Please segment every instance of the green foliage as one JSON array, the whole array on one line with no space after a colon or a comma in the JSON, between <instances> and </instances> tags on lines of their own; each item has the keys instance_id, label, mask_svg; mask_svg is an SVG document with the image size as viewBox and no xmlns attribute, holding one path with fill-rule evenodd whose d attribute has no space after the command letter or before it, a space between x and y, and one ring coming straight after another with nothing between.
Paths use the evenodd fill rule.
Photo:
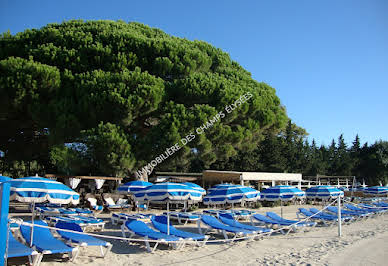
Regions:
<instances>
[{"instance_id":1,"label":"green foliage","mask_svg":"<svg viewBox=\"0 0 388 266\"><path fill-rule=\"evenodd\" d=\"M81 138L86 147L86 154L85 156L94 170L99 174L107 174L115 176L129 176L129 169L131 169L135 163L131 147L122 129L116 125L108 123L104 124L101 122L98 127L84 131L82 131L82 136Z\"/></svg>"},{"instance_id":2,"label":"green foliage","mask_svg":"<svg viewBox=\"0 0 388 266\"><path fill-rule=\"evenodd\" d=\"M237 171L286 172L301 173L306 176L325 175L350 176L355 175L361 183L363 178L368 185L388 184L388 142L384 141L380 141L370 146L366 144L361 147L358 135L349 149L345 143L342 134L338 139L338 144L333 140L330 146L325 146L317 147L316 143L314 139L310 145L305 139L306 134L304 130L291 130L291 121L288 126L279 132L266 135L265 139L258 144L253 150L247 150L239 151L237 155L224 160L218 160L210 166L214 169ZM197 160L196 165L201 164Z\"/></svg>"},{"instance_id":3,"label":"green foliage","mask_svg":"<svg viewBox=\"0 0 388 266\"><path fill-rule=\"evenodd\" d=\"M231 60L228 54L202 41L192 41L171 36L159 30L137 23L126 23L122 21L88 21L76 20L57 24L50 24L40 29L32 29L13 35L6 33L0 37L0 125L2 129L0 147L5 152L5 161L24 160L38 160L45 168L70 173L81 172L85 174L126 175L138 169L207 121L245 93L250 92L253 96L249 102L242 105L238 110L226 115L222 121L193 140L159 167L168 170L188 170L193 160L201 161L203 168L218 160L225 160L243 150L248 150L257 145L269 131L277 131L285 126L288 118L273 88L266 84L257 82L237 63ZM87 148L85 155L65 147L63 143L83 143Z\"/></svg>"},{"instance_id":4,"label":"green foliage","mask_svg":"<svg viewBox=\"0 0 388 266\"><path fill-rule=\"evenodd\" d=\"M67 175L72 174L81 174L87 168L87 164L83 159L82 154L77 150L67 146L53 146L50 152L51 163L56 166L58 170L58 174L63 174Z\"/></svg>"}]
</instances>

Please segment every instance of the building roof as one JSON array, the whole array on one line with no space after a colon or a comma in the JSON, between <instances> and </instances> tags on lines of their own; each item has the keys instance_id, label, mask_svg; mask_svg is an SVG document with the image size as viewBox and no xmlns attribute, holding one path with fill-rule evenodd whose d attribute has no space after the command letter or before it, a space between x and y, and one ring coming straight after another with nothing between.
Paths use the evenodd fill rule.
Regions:
<instances>
[{"instance_id":1,"label":"building roof","mask_svg":"<svg viewBox=\"0 0 388 266\"><path fill-rule=\"evenodd\" d=\"M278 173L256 172L248 172L228 171L208 170L204 170L203 173L203 182L209 181L226 182L238 182L251 180L254 181L262 181L266 182L273 181L302 181L302 174L298 173Z\"/></svg>"},{"instance_id":2,"label":"building roof","mask_svg":"<svg viewBox=\"0 0 388 266\"><path fill-rule=\"evenodd\" d=\"M70 178L87 179L102 179L107 180L120 181L124 178L120 177L112 177L94 176L76 176L64 175L46 174L45 177L48 178L62 178L66 179Z\"/></svg>"}]
</instances>

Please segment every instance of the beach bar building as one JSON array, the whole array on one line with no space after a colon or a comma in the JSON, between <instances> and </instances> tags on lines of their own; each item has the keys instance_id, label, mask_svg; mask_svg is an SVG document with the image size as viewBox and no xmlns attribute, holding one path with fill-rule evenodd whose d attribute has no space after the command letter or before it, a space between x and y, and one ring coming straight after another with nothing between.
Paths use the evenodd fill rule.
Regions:
<instances>
[{"instance_id":1,"label":"beach bar building","mask_svg":"<svg viewBox=\"0 0 388 266\"><path fill-rule=\"evenodd\" d=\"M264 184L268 184L272 186L279 184L285 184L294 185L301 189L303 181L301 173L279 173L257 172L247 172L227 171L209 170L205 170L202 174L202 186L207 187L219 183L238 183L242 185L247 185L254 182L257 183L257 188L261 188Z\"/></svg>"}]
</instances>

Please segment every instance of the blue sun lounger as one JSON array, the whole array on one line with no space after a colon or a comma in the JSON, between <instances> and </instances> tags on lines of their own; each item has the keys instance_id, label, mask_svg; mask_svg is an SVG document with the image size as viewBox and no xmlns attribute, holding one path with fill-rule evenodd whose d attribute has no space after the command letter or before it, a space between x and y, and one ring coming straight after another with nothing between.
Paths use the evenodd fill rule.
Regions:
<instances>
[{"instance_id":1,"label":"blue sun lounger","mask_svg":"<svg viewBox=\"0 0 388 266\"><path fill-rule=\"evenodd\" d=\"M360 219L367 218L369 215L358 212L345 210L341 209L341 215L351 216L356 218L356 220ZM328 209L327 210L332 213L337 214L338 212L338 207L330 206L326 208Z\"/></svg>"},{"instance_id":2,"label":"blue sun lounger","mask_svg":"<svg viewBox=\"0 0 388 266\"><path fill-rule=\"evenodd\" d=\"M370 210L362 209L350 204L344 204L345 208L349 209L349 210L357 212L362 214L373 215L371 214L376 214L376 213Z\"/></svg>"},{"instance_id":3,"label":"blue sun lounger","mask_svg":"<svg viewBox=\"0 0 388 266\"><path fill-rule=\"evenodd\" d=\"M79 251L78 247L72 247L67 245L53 236L48 228L45 228L34 226L33 240L32 245L37 251L41 252L42 256L46 254L68 253L70 260L74 261L78 255L78 251ZM21 224L20 229L21 233L26 243L30 243L31 231L31 227L26 225ZM35 220L34 224L43 226L47 226L47 224L40 220Z\"/></svg>"},{"instance_id":4,"label":"blue sun lounger","mask_svg":"<svg viewBox=\"0 0 388 266\"><path fill-rule=\"evenodd\" d=\"M157 247L159 243L162 243L170 245L170 243L173 247L178 249L184 245L183 239L172 235L168 235L161 232L158 232L149 227L146 223L136 220L131 220L126 222L121 226L122 232L123 237L127 237L126 232L130 232L131 234L129 238L133 237L134 234L143 238L147 248L147 252L153 252ZM153 240L157 240L161 242L155 242L155 246L152 250L149 243L149 239Z\"/></svg>"},{"instance_id":5,"label":"blue sun lounger","mask_svg":"<svg viewBox=\"0 0 388 266\"><path fill-rule=\"evenodd\" d=\"M148 214L136 213L132 214L120 213L112 213L111 220L112 224L116 224L120 222L123 223L130 220L142 220L149 221L149 220L152 215Z\"/></svg>"},{"instance_id":6,"label":"blue sun lounger","mask_svg":"<svg viewBox=\"0 0 388 266\"><path fill-rule=\"evenodd\" d=\"M237 215L231 210L217 210L209 209L211 210L207 209L209 210L204 210L203 213L209 215L216 216L214 217L219 217L219 214L223 213L227 213L232 215L234 217Z\"/></svg>"},{"instance_id":7,"label":"blue sun lounger","mask_svg":"<svg viewBox=\"0 0 388 266\"><path fill-rule=\"evenodd\" d=\"M388 203L382 202L377 202L373 204L376 204L374 205L381 207L388 208Z\"/></svg>"},{"instance_id":8,"label":"blue sun lounger","mask_svg":"<svg viewBox=\"0 0 388 266\"><path fill-rule=\"evenodd\" d=\"M74 231L76 232L69 232L65 231L57 230L57 232L61 237L67 241L67 245L72 243L77 245L81 247L92 246L99 246L100 248L102 257L106 257L104 256L111 250L112 246L112 244L108 242L99 239L88 235L81 234L75 233L78 232L83 232L81 228L78 224L72 223L63 222L59 222L56 224L56 228L61 229L65 229ZM104 254L103 247L107 248L105 253Z\"/></svg>"},{"instance_id":9,"label":"blue sun lounger","mask_svg":"<svg viewBox=\"0 0 388 266\"><path fill-rule=\"evenodd\" d=\"M15 239L11 231L9 231L8 248L6 256L8 258L21 257L28 256L30 263L34 266L38 266L40 263L43 255L34 250L29 247L26 246Z\"/></svg>"},{"instance_id":10,"label":"blue sun lounger","mask_svg":"<svg viewBox=\"0 0 388 266\"><path fill-rule=\"evenodd\" d=\"M232 213L230 213L234 215L232 216L237 216L234 218L238 219L242 219L249 220L250 216L255 213L254 211L246 210L247 209L244 209L240 210L231 210Z\"/></svg>"},{"instance_id":11,"label":"blue sun lounger","mask_svg":"<svg viewBox=\"0 0 388 266\"><path fill-rule=\"evenodd\" d=\"M224 213L226 214L221 214L220 213L219 218L224 224L238 228L251 231L256 231L262 234L266 233L266 234L270 235L272 231L272 229L243 224L235 220L233 216L230 214Z\"/></svg>"},{"instance_id":12,"label":"blue sun lounger","mask_svg":"<svg viewBox=\"0 0 388 266\"><path fill-rule=\"evenodd\" d=\"M248 236L252 238L259 233L259 231L255 231L238 228L233 226L227 225L221 222L216 218L214 216L206 215L202 215L200 220L197 221L198 229L200 234L202 234L202 229L200 226L200 222L204 223L207 227L206 231L205 229L205 233L210 229L214 229L224 236L225 239L228 239L227 233L230 233L234 235L234 238L230 240L233 241L238 237L236 236Z\"/></svg>"},{"instance_id":13,"label":"blue sun lounger","mask_svg":"<svg viewBox=\"0 0 388 266\"><path fill-rule=\"evenodd\" d=\"M169 215L170 215L170 219L173 219L178 221L178 223L182 224L186 224L190 221L191 222L195 222L199 220L200 219L200 215L196 213L184 212L170 212ZM163 215L167 215L167 212L164 212Z\"/></svg>"},{"instance_id":14,"label":"blue sun lounger","mask_svg":"<svg viewBox=\"0 0 388 266\"><path fill-rule=\"evenodd\" d=\"M93 213L94 212L89 209L83 208L71 208L68 210L74 211L79 214L82 215L92 215Z\"/></svg>"},{"instance_id":15,"label":"blue sun lounger","mask_svg":"<svg viewBox=\"0 0 388 266\"><path fill-rule=\"evenodd\" d=\"M299 208L299 212L297 212L297 216L302 215L306 218L317 221L317 222L321 223L326 226L331 226L335 224L338 220L337 217L333 216L328 216L322 213L318 213L316 214L307 209L303 208Z\"/></svg>"},{"instance_id":16,"label":"blue sun lounger","mask_svg":"<svg viewBox=\"0 0 388 266\"><path fill-rule=\"evenodd\" d=\"M380 210L387 211L388 209L388 204L387 204L383 202L377 202L372 204L375 206L370 205L370 207L378 208ZM365 205L369 205L367 204L362 204Z\"/></svg>"},{"instance_id":17,"label":"blue sun lounger","mask_svg":"<svg viewBox=\"0 0 388 266\"><path fill-rule=\"evenodd\" d=\"M208 240L209 236L200 234L197 234L180 230L170 225L169 227L169 231L170 235L171 235L182 238L187 240L191 240L197 242L198 245L200 240L205 246L207 240ZM151 219L152 224L155 228L163 233L167 234L167 217L163 215L164 216L153 216Z\"/></svg>"},{"instance_id":18,"label":"blue sun lounger","mask_svg":"<svg viewBox=\"0 0 388 266\"><path fill-rule=\"evenodd\" d=\"M310 208L310 211L315 214L316 213L321 213L322 216L334 218L338 220L338 217L336 213L334 214L335 213L322 212L316 208ZM345 215L341 215L341 217L342 221L346 222L350 222L355 221L355 220L354 216Z\"/></svg>"},{"instance_id":19,"label":"blue sun lounger","mask_svg":"<svg viewBox=\"0 0 388 266\"><path fill-rule=\"evenodd\" d=\"M254 225L254 221L256 221L263 225L267 226L270 228L275 229L274 226L277 226L276 230L279 230L281 233L286 235L292 231L296 232L299 228L304 227L303 225L295 224L289 225L291 224L279 221L276 221L266 216L259 214L255 214L251 216L251 221L252 225Z\"/></svg>"},{"instance_id":20,"label":"blue sun lounger","mask_svg":"<svg viewBox=\"0 0 388 266\"><path fill-rule=\"evenodd\" d=\"M316 224L316 222L308 222L292 220L285 219L281 217L277 214L273 212L267 212L266 214L270 219L284 223L290 225L296 225L308 227L314 227Z\"/></svg>"},{"instance_id":21,"label":"blue sun lounger","mask_svg":"<svg viewBox=\"0 0 388 266\"><path fill-rule=\"evenodd\" d=\"M357 206L363 209L374 212L379 214L383 214L387 212L388 210L388 208L375 206L376 205L362 204L358 204Z\"/></svg>"}]
</instances>

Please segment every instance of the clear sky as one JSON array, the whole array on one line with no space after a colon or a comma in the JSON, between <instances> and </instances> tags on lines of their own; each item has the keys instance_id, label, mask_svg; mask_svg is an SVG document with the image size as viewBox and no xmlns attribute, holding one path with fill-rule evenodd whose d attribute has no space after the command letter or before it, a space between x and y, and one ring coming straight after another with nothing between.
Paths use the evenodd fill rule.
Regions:
<instances>
[{"instance_id":1,"label":"clear sky","mask_svg":"<svg viewBox=\"0 0 388 266\"><path fill-rule=\"evenodd\" d=\"M318 144L328 145L342 133L349 144L358 133L362 143L367 142L371 144L380 139L388 141L388 0L322 0L318 1L284 0L229 1L214 0L178 1L78 0L55 1L51 0L0 0L0 32L10 30L12 34L31 28L39 28L47 24L73 19L96 20L101 19L135 21L159 28L170 34L192 40L203 40L229 53L232 58L253 74L254 79L265 82L275 88L290 118L298 125L306 129L310 140L314 138Z\"/></svg>"}]
</instances>

